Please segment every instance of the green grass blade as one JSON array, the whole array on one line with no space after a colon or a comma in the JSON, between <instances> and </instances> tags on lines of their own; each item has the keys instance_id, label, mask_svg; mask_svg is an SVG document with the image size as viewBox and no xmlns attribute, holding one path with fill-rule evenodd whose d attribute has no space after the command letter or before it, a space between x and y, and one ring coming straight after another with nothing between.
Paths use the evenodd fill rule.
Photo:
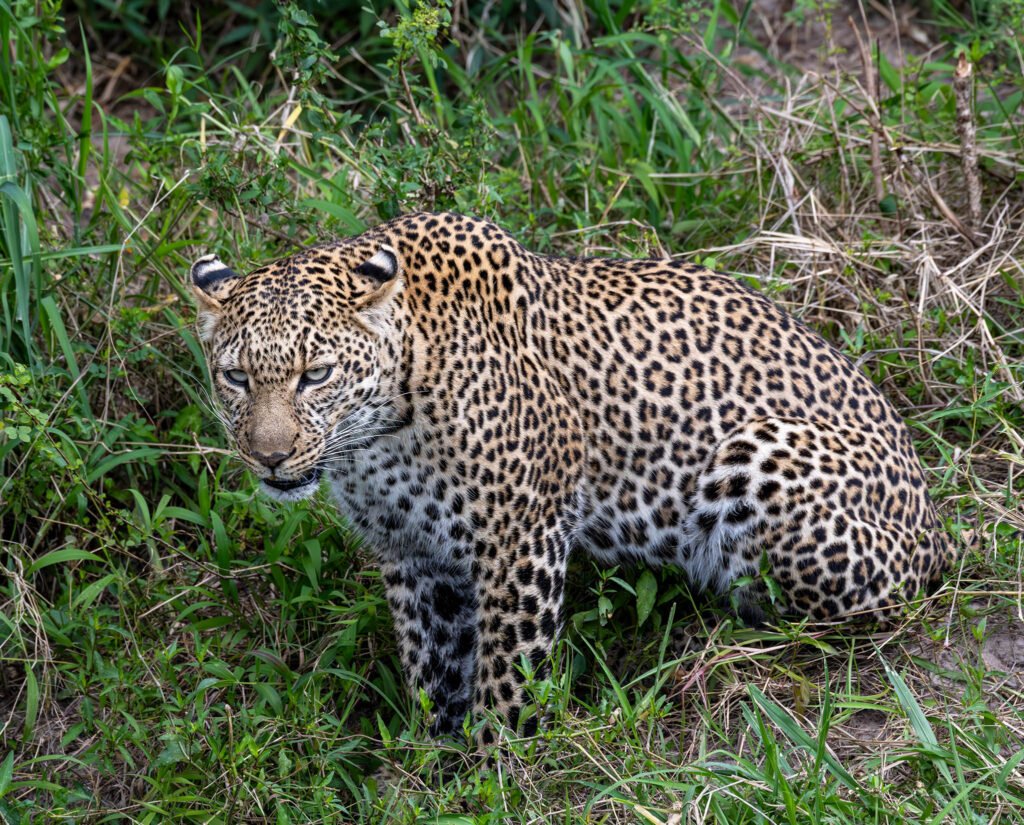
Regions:
<instances>
[{"instance_id":1,"label":"green grass blade","mask_svg":"<svg viewBox=\"0 0 1024 825\"><path fill-rule=\"evenodd\" d=\"M82 60L85 74L84 81L84 98L82 104L82 115L79 130L78 185L84 188L86 184L86 176L92 148L93 84L93 75L90 52L88 46L89 38L85 35L84 26L81 26ZM76 211L80 213L83 196L76 198Z\"/></svg>"},{"instance_id":2,"label":"green grass blade","mask_svg":"<svg viewBox=\"0 0 1024 825\"><path fill-rule=\"evenodd\" d=\"M118 466L133 463L144 463L150 459L155 459L163 453L160 449L152 447L142 447L111 455L97 464L86 476L86 482L91 484Z\"/></svg>"},{"instance_id":3,"label":"green grass blade","mask_svg":"<svg viewBox=\"0 0 1024 825\"><path fill-rule=\"evenodd\" d=\"M939 745L937 737L922 708L903 678L883 659L884 668L896 695L898 703L908 719L925 752L932 757L933 764L951 786L955 782L945 759L947 751Z\"/></svg>"},{"instance_id":4,"label":"green grass blade","mask_svg":"<svg viewBox=\"0 0 1024 825\"><path fill-rule=\"evenodd\" d=\"M80 405L79 414L88 418L92 418L88 396L75 356L74 350L69 337L58 307L52 296L47 296L42 299L41 304L44 315L48 321L49 330L56 339L61 352L64 358L78 397Z\"/></svg>"},{"instance_id":5,"label":"green grass blade","mask_svg":"<svg viewBox=\"0 0 1024 825\"><path fill-rule=\"evenodd\" d=\"M804 731L788 713L772 701L755 685L751 684L748 688L748 693L757 705L791 742L803 749L812 757L817 757L819 750L819 743ZM821 760L829 771L845 786L867 800L872 798L830 751L825 750L821 755Z\"/></svg>"},{"instance_id":6,"label":"green grass blade","mask_svg":"<svg viewBox=\"0 0 1024 825\"><path fill-rule=\"evenodd\" d=\"M38 297L41 285L39 236L33 207L29 195L14 182L16 168L11 135L6 117L0 115L0 181L0 200L4 201L0 214L7 249L13 265L15 303L13 320L5 317L5 321L21 328L22 346L27 356L34 353L31 335L31 301L33 289ZM6 283L0 283L5 304L8 292ZM9 344L12 331L9 326L4 330ZM32 256L26 258L26 251Z\"/></svg>"},{"instance_id":7,"label":"green grass blade","mask_svg":"<svg viewBox=\"0 0 1024 825\"><path fill-rule=\"evenodd\" d=\"M9 267L0 268L0 297L3 309L3 322L4 350L9 351L17 307L12 311L8 298L11 291L10 277L15 278L13 286L16 306L20 291L25 289L24 262L18 230L18 213L16 204L6 199L0 198L0 229L5 249L10 260ZM8 118L4 115L0 115L0 185L14 185L17 178L17 163ZM27 337L27 327L22 333Z\"/></svg>"},{"instance_id":8,"label":"green grass blade","mask_svg":"<svg viewBox=\"0 0 1024 825\"><path fill-rule=\"evenodd\" d=\"M24 666L26 679L25 684L25 717L23 725L23 738L26 742L31 738L37 720L40 707L40 693L38 681L31 661L26 661Z\"/></svg>"}]
</instances>

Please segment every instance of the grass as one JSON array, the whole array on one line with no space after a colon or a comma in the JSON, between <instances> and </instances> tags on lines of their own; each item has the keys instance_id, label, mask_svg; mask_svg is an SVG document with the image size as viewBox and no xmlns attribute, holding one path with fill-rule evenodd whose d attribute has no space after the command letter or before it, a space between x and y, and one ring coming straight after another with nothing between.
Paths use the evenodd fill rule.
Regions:
<instances>
[{"instance_id":1,"label":"grass","mask_svg":"<svg viewBox=\"0 0 1024 825\"><path fill-rule=\"evenodd\" d=\"M833 0L797 2L787 13L767 3L532 3L525 18L507 4L368 8L347 0L304 8L266 3L208 11L189 4L14 2L0 1L0 570L0 818L13 822L468 822L971 823L1024 821L1024 622L1021 581L1024 547L1024 128L1018 0L897 4L884 16L868 4L870 78L847 16L865 29L858 7ZM271 507L227 452L213 412L183 280L190 259L211 250L242 269L310 242L347 234L411 208L451 208L495 218L538 251L629 256L673 252L735 274L786 304L859 362L909 420L948 529L966 544L944 587L892 626L746 628L687 589L677 575L575 565L554 675L532 687L549 720L537 739L510 742L499 772L482 772L466 749L426 738L420 708L405 695L380 581L343 517L326 504ZM970 59L982 212L971 216L952 78L959 54Z\"/></svg>"}]
</instances>

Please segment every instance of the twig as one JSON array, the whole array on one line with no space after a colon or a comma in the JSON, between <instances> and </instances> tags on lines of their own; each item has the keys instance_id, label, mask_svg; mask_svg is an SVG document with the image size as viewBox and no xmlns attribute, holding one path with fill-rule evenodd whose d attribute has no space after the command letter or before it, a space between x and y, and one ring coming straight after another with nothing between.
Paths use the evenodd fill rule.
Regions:
<instances>
[{"instance_id":1,"label":"twig","mask_svg":"<svg viewBox=\"0 0 1024 825\"><path fill-rule=\"evenodd\" d=\"M975 248L980 245L974 233L960 219L937 190L928 176L917 167L912 159L905 167L911 178L918 184L923 186L939 212L943 215L954 229Z\"/></svg>"},{"instance_id":2,"label":"twig","mask_svg":"<svg viewBox=\"0 0 1024 825\"><path fill-rule=\"evenodd\" d=\"M953 87L956 109L956 126L961 145L961 163L967 189L968 201L968 229L973 233L977 233L981 220L981 187L978 169L978 161L975 124L971 107L971 95L973 86L972 65L962 52L953 74Z\"/></svg>"},{"instance_id":3,"label":"twig","mask_svg":"<svg viewBox=\"0 0 1024 825\"><path fill-rule=\"evenodd\" d=\"M849 17L848 22L855 35L861 59L865 81L865 90L872 109L877 109L877 103L878 99L876 77L873 64L868 46L861 37L859 29L854 22L853 18ZM885 198L885 194L878 129L872 128L870 132L870 144L871 166L876 202L876 206Z\"/></svg>"},{"instance_id":4,"label":"twig","mask_svg":"<svg viewBox=\"0 0 1024 825\"><path fill-rule=\"evenodd\" d=\"M132 61L132 56L125 56L119 61L117 65L111 72L108 78L103 92L100 97L100 102L104 104L109 103L116 90L117 83L130 66Z\"/></svg>"},{"instance_id":5,"label":"twig","mask_svg":"<svg viewBox=\"0 0 1024 825\"><path fill-rule=\"evenodd\" d=\"M284 242L292 246L297 246L296 239L267 225L266 220L254 219L229 207L221 205L225 212L234 217L243 221L251 226Z\"/></svg>"},{"instance_id":6,"label":"twig","mask_svg":"<svg viewBox=\"0 0 1024 825\"><path fill-rule=\"evenodd\" d=\"M418 127L424 126L424 121L413 96L405 71L404 64L399 63L399 74L405 95L412 114Z\"/></svg>"}]
</instances>

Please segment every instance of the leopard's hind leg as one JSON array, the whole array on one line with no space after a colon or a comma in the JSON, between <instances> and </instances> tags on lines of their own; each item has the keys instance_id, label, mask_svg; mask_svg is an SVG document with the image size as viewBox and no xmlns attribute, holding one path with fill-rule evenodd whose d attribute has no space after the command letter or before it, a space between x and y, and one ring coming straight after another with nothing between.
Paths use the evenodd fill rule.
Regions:
<instances>
[{"instance_id":1,"label":"leopard's hind leg","mask_svg":"<svg viewBox=\"0 0 1024 825\"><path fill-rule=\"evenodd\" d=\"M725 593L742 577L759 575L762 555L767 557L769 574L780 586L784 600L783 609L819 619L886 613L940 575L950 559L948 539L937 530L937 519L912 452L889 449L879 437L850 428L797 419L765 419L750 423L732 432L718 446L697 479L685 525L687 541L679 562L698 584ZM756 606L751 603L760 590L756 586L741 595L740 606L756 617Z\"/></svg>"}]
</instances>

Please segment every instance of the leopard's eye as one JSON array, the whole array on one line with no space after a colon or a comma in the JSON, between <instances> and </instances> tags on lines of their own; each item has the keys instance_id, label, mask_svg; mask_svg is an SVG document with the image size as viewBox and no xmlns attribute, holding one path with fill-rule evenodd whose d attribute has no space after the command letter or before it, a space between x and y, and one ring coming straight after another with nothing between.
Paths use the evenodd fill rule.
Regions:
<instances>
[{"instance_id":1,"label":"leopard's eye","mask_svg":"<svg viewBox=\"0 0 1024 825\"><path fill-rule=\"evenodd\" d=\"M224 371L224 376L230 384L241 387L247 387L249 382L247 374L243 371L238 369L229 369Z\"/></svg>"},{"instance_id":2,"label":"leopard's eye","mask_svg":"<svg viewBox=\"0 0 1024 825\"><path fill-rule=\"evenodd\" d=\"M323 366L308 370L302 374L302 384L307 385L315 385L325 382L332 372L332 367L328 366Z\"/></svg>"}]
</instances>

